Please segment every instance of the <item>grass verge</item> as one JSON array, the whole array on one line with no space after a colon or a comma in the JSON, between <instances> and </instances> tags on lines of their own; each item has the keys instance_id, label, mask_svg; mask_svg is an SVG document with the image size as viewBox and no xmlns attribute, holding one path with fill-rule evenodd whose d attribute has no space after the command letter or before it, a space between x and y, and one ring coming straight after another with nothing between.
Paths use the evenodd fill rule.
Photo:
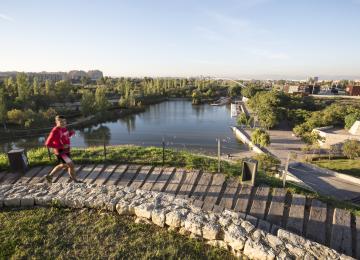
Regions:
<instances>
[{"instance_id":1,"label":"grass verge","mask_svg":"<svg viewBox=\"0 0 360 260\"><path fill-rule=\"evenodd\" d=\"M337 159L327 160L322 159L320 160L312 161L312 163L320 167L335 171L341 173L347 174L352 176L355 177L360 178L360 160L350 159Z\"/></svg>"},{"instance_id":2,"label":"grass verge","mask_svg":"<svg viewBox=\"0 0 360 260\"><path fill-rule=\"evenodd\" d=\"M192 239L153 225L134 223L134 217L126 217L106 212L106 213L87 209L77 210L51 207L47 208L4 210L0 211L0 259L71 259L75 258L90 259L193 259L235 259L230 253L224 250L208 246L203 242Z\"/></svg>"}]
</instances>

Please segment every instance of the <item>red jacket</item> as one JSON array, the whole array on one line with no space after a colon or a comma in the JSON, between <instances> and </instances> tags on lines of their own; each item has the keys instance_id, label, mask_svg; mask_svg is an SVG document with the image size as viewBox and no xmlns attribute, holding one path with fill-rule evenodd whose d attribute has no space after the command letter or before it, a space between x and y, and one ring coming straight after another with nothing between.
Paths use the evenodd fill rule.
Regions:
<instances>
[{"instance_id":1,"label":"red jacket","mask_svg":"<svg viewBox=\"0 0 360 260\"><path fill-rule=\"evenodd\" d=\"M69 152L70 150L70 137L74 135L76 133L73 131L68 131L68 129L55 126L51 131L45 143L46 146L50 148L54 148L54 154L58 154L62 152ZM68 145L68 148L64 148L64 145Z\"/></svg>"}]
</instances>

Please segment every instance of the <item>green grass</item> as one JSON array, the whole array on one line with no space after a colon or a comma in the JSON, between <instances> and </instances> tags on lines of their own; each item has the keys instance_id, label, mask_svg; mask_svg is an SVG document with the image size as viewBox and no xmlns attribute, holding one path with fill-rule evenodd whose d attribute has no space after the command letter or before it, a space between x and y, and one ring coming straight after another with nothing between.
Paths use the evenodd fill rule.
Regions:
<instances>
[{"instance_id":1,"label":"green grass","mask_svg":"<svg viewBox=\"0 0 360 260\"><path fill-rule=\"evenodd\" d=\"M76 148L72 149L72 158L76 164L93 163L123 163L160 166L162 165L162 148L154 147L149 147L131 146L127 145L125 146L109 146L106 150L106 160L104 157L104 151L102 147ZM166 149L164 166L183 167L189 169L200 169L209 172L217 172L217 160L200 154L195 154L185 151L177 151L169 149ZM27 152L28 158L31 166L42 165L46 165L50 163L56 163L55 156L51 154L51 162L49 159L48 153L46 148L39 148L37 149L32 149ZM222 160L222 172L229 176L239 176L241 173L241 163L230 163ZM1 152L0 157L0 170L7 170L8 166L7 155Z\"/></svg>"},{"instance_id":2,"label":"green grass","mask_svg":"<svg viewBox=\"0 0 360 260\"><path fill-rule=\"evenodd\" d=\"M0 259L71 259L75 258L88 259L103 259L107 258L126 259L225 259L235 259L230 252L206 245L203 241L198 241L153 225L143 224L136 224L133 217L120 216L114 213L103 213L92 210L79 210L56 208L44 208L5 210L0 211Z\"/></svg>"},{"instance_id":3,"label":"green grass","mask_svg":"<svg viewBox=\"0 0 360 260\"><path fill-rule=\"evenodd\" d=\"M315 164L320 167L332 170L338 172L350 175L355 177L360 178L360 160L358 159L334 159L330 160L323 159L316 161L312 161L313 164Z\"/></svg>"}]
</instances>

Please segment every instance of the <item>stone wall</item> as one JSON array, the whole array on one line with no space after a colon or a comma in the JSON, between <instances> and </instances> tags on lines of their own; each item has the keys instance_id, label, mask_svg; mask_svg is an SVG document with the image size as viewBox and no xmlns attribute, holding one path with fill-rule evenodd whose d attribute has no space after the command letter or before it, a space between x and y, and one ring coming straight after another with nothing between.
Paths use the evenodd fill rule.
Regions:
<instances>
[{"instance_id":1,"label":"stone wall","mask_svg":"<svg viewBox=\"0 0 360 260\"><path fill-rule=\"evenodd\" d=\"M252 259L351 259L327 247L311 241L282 229L279 229L276 236L256 228L249 222L245 220L244 215L226 210L221 213L206 212L196 207L186 200L162 193L142 190L135 190L127 187L113 186L101 186L81 184L66 184L56 183L51 185L45 184L24 184L0 185L0 207L30 207L35 205L44 206L50 206L55 205L73 208L92 208L112 211L122 215L136 215L138 219L177 231L182 234L200 238L210 245L222 247L227 249L237 256L246 256Z\"/></svg>"}]
</instances>

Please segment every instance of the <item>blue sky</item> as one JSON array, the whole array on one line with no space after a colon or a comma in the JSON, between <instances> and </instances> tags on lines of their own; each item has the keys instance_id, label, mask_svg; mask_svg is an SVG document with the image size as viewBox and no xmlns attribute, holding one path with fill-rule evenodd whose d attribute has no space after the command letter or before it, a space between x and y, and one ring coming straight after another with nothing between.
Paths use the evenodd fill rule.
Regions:
<instances>
[{"instance_id":1,"label":"blue sky","mask_svg":"<svg viewBox=\"0 0 360 260\"><path fill-rule=\"evenodd\" d=\"M273 77L302 78L315 75L322 77L339 77L352 76L360 79L360 0L201 0L134 0L130 1L90 0L55 1L27 0L0 0L0 71L16 70L21 71L66 71L74 69L101 69L105 75L116 76L191 76L206 75L237 78L235 77L269 78Z\"/></svg>"}]
</instances>

